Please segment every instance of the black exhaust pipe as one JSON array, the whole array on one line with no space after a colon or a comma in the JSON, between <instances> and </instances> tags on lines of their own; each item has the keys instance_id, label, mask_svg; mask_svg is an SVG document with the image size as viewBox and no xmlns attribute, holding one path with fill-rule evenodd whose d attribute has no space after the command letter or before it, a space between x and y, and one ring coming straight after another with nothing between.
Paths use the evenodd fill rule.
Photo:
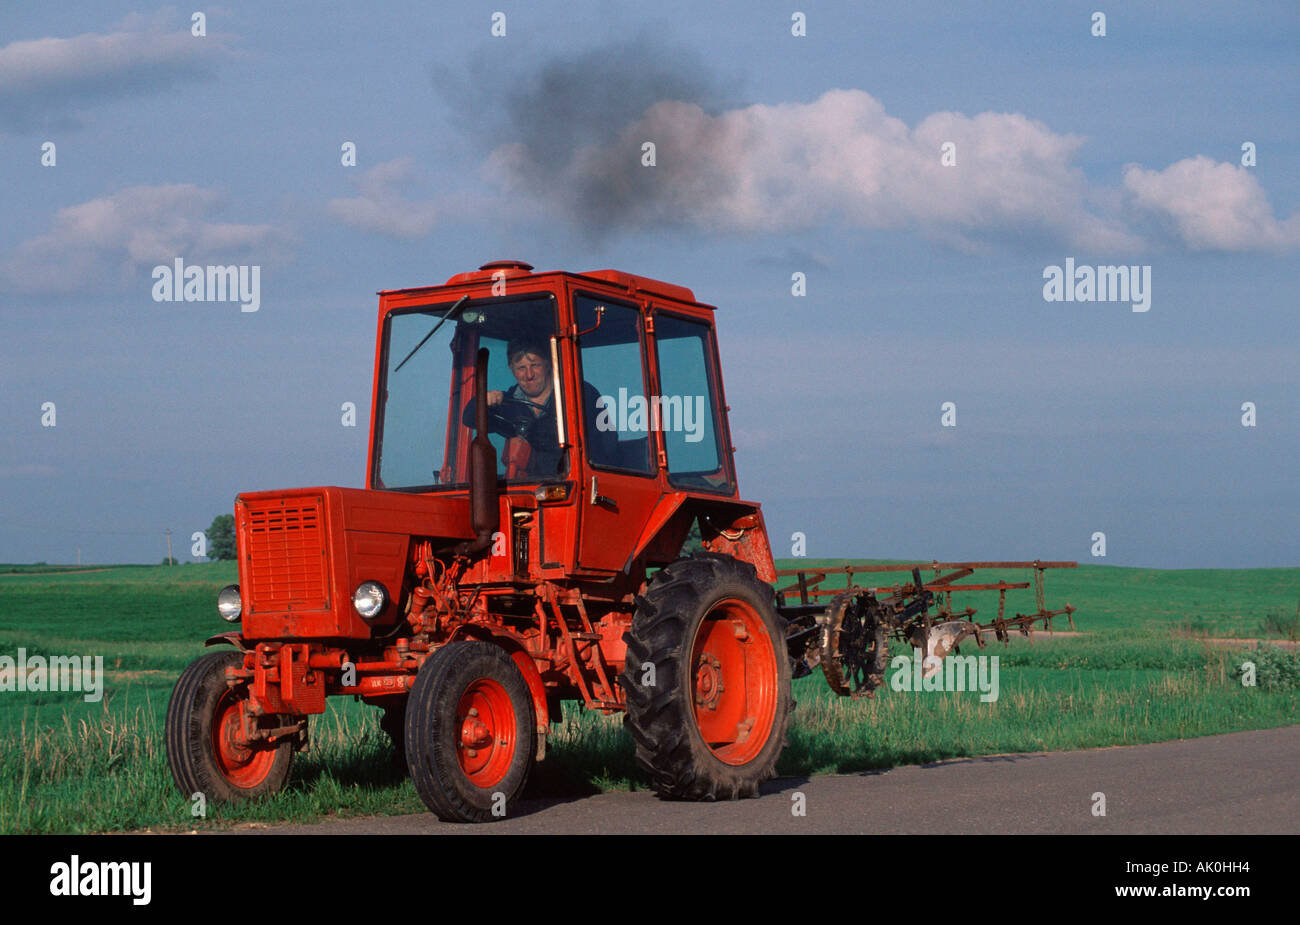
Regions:
<instances>
[{"instance_id":1,"label":"black exhaust pipe","mask_svg":"<svg viewBox=\"0 0 1300 925\"><path fill-rule=\"evenodd\" d=\"M469 470L469 487L471 528L476 532L476 538L459 545L456 549L458 555L474 555L489 547L500 525L499 496L497 474L497 453L488 436L487 371L489 352L485 347L477 351L475 377L476 433L470 447Z\"/></svg>"}]
</instances>

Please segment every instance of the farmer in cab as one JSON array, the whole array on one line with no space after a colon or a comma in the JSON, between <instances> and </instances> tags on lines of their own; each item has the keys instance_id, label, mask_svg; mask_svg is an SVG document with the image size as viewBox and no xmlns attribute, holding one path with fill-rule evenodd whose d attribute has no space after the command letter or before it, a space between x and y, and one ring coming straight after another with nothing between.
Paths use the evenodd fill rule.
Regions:
<instances>
[{"instance_id":1,"label":"farmer in cab","mask_svg":"<svg viewBox=\"0 0 1300 925\"><path fill-rule=\"evenodd\" d=\"M507 438L509 442L501 461L510 475L539 478L563 474L566 458L558 442L553 371L549 351L538 339L522 336L509 342L506 352L508 365L517 383L508 390L488 390L489 431ZM589 436L602 445L598 450L593 444L592 453L594 459L611 459L614 449L608 445L617 439L616 434L597 430L592 424L599 394L595 387L584 382ZM472 427L474 423L475 403L471 398L462 416L463 424Z\"/></svg>"}]
</instances>

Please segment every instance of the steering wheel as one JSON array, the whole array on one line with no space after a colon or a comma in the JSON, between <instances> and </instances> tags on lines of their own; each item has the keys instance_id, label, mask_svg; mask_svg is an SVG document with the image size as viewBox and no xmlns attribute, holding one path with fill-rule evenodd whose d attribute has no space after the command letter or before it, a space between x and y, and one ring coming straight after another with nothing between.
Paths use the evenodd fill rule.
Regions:
<instances>
[{"instance_id":1,"label":"steering wheel","mask_svg":"<svg viewBox=\"0 0 1300 925\"><path fill-rule=\"evenodd\" d=\"M533 401L511 397L503 397L501 403L507 403L525 405L539 410L543 410L544 406Z\"/></svg>"},{"instance_id":2,"label":"steering wheel","mask_svg":"<svg viewBox=\"0 0 1300 925\"><path fill-rule=\"evenodd\" d=\"M512 434L507 437L501 458L507 479L524 478L528 473L532 450L531 446L524 436L528 426L537 417L532 411L524 409L539 409L543 407L534 402L523 399L503 396L502 401L489 409L489 414Z\"/></svg>"},{"instance_id":3,"label":"steering wheel","mask_svg":"<svg viewBox=\"0 0 1300 925\"><path fill-rule=\"evenodd\" d=\"M535 419L536 415L525 412L525 409L542 409L543 406L531 401L512 397L503 397L500 403L489 408L489 414L504 424L513 432L522 435L529 423ZM503 404L513 406L507 411L502 409Z\"/></svg>"}]
</instances>

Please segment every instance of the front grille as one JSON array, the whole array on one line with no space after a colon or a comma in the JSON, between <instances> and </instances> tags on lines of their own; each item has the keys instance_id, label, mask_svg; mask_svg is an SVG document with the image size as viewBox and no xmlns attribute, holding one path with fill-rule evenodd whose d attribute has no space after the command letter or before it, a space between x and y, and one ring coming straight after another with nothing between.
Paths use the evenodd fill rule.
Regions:
<instances>
[{"instance_id":1,"label":"front grille","mask_svg":"<svg viewBox=\"0 0 1300 925\"><path fill-rule=\"evenodd\" d=\"M329 608L329 595L325 557L325 529L321 498L311 497L252 502L246 504L247 517L245 543L250 589L250 605L254 612L293 610L320 610Z\"/></svg>"}]
</instances>

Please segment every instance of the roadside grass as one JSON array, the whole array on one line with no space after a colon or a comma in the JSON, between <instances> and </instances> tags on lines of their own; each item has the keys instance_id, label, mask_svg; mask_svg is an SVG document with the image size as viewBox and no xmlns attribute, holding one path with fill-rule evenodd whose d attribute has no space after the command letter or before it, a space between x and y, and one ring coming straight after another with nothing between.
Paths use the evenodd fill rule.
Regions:
<instances>
[{"instance_id":1,"label":"roadside grass","mask_svg":"<svg viewBox=\"0 0 1300 925\"><path fill-rule=\"evenodd\" d=\"M1293 723L1300 700L1300 691L1245 688L1231 678L1241 654L1178 639L1153 637L1118 646L1076 638L988 647L1000 657L1000 697L995 703L980 703L978 693L881 691L875 699L835 698L818 676L795 681L796 708L778 774L788 777L853 772L981 755L1136 744ZM238 806L208 806L205 819L192 816L190 801L174 789L163 753L161 720L146 704L127 709L101 707L98 715L53 727L23 727L7 736L0 761L0 833L218 829L246 823L310 822L333 816L378 815L425 811L408 780L394 768L392 747L378 726L378 710L346 701L331 701L326 715L312 719L312 750L298 757L288 789L269 799ZM565 799L606 791L645 789L647 783L635 763L632 744L618 717L586 713L566 703L565 719L554 728L546 760L534 769L528 795Z\"/></svg>"},{"instance_id":2,"label":"roadside grass","mask_svg":"<svg viewBox=\"0 0 1300 925\"><path fill-rule=\"evenodd\" d=\"M326 714L311 719L311 750L297 757L288 789L272 798L239 806L208 806L205 819L192 816L190 800L174 789L163 752L163 719L172 684L185 665L203 651L202 639L225 628L212 611L215 590L234 579L232 565L148 567L75 575L17 575L0 580L0 654L103 654L107 677L103 702L86 704L78 693L0 692L0 833L218 829L248 823L310 822L326 817L425 811L408 779L394 768L391 745L378 726L379 710L341 698L330 699ZM1209 577L1122 569L1088 567L1048 575L1048 604L1079 606L1079 636L1012 638L1011 645L963 646L962 653L1000 656L999 700L981 704L978 693L880 691L875 699L836 698L818 675L796 681L789 744L777 767L782 777L853 772L988 754L1135 744L1294 723L1300 694L1291 680L1268 688L1242 686L1240 663L1257 657L1273 678L1300 678L1300 657L1273 647L1260 657L1176 633L1189 611L1215 635L1230 636L1232 627L1257 633L1269 613L1277 613L1300 582L1300 570L1255 570L1244 580L1232 572L1217 573L1225 587L1252 587L1258 593L1248 607L1177 611L1173 601L1220 600ZM620 716L585 713L569 702L549 741L547 758L532 773L528 795L565 800L607 790L647 788ZM1068 574L1078 581L1064 590L1054 579ZM1119 588L1137 589L1131 608Z\"/></svg>"},{"instance_id":3,"label":"roadside grass","mask_svg":"<svg viewBox=\"0 0 1300 925\"><path fill-rule=\"evenodd\" d=\"M991 703L981 702L978 693L884 690L873 700L836 698L824 687L801 680L795 694L807 696L807 711L793 731L779 770L788 776L839 773L984 755L1132 745L1295 723L1300 690L1272 691L1244 687L1230 676L1241 655L1218 647L1184 647L1181 641L1157 638L1119 646L1112 660L1100 649L1079 654L1079 640L1039 643L1033 653L1001 654L999 699Z\"/></svg>"}]
</instances>

